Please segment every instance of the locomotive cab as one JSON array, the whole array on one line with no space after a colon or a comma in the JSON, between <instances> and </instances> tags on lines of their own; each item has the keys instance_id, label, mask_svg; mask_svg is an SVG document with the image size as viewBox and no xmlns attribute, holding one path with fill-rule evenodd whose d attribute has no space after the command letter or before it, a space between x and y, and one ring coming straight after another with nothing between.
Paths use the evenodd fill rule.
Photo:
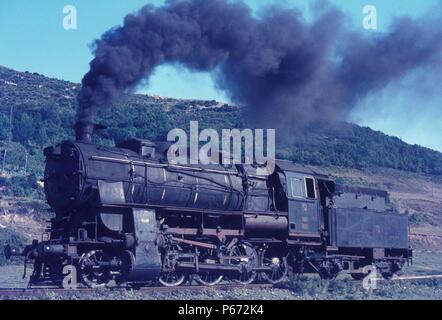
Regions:
<instances>
[{"instance_id":1,"label":"locomotive cab","mask_svg":"<svg viewBox=\"0 0 442 320\"><path fill-rule=\"evenodd\" d=\"M288 215L288 232L291 239L295 241L310 241L318 243L320 242L322 232L324 229L324 207L326 192L327 188L332 188L334 184L327 176L306 167L294 164L288 161L277 160L277 171L274 175L278 177L274 194L276 207L285 211Z\"/></svg>"}]
</instances>

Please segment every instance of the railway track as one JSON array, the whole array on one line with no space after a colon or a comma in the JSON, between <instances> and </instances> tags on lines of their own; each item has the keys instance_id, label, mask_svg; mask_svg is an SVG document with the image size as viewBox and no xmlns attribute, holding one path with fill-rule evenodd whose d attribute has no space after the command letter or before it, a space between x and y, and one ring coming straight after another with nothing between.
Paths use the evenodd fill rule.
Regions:
<instances>
[{"instance_id":1,"label":"railway track","mask_svg":"<svg viewBox=\"0 0 442 320\"><path fill-rule=\"evenodd\" d=\"M401 276L395 277L389 280L381 279L377 279L379 282L379 280L388 281L423 281L433 279L442 279L442 275L424 275L422 276Z\"/></svg>"},{"instance_id":2,"label":"railway track","mask_svg":"<svg viewBox=\"0 0 442 320\"><path fill-rule=\"evenodd\" d=\"M179 291L181 292L186 291L216 290L224 291L234 289L266 289L274 287L272 284L252 284L248 285L234 284L221 284L213 287L203 286L191 286L169 287L152 287L130 288L110 288L98 289L86 288L70 289L70 290L59 288L0 288L0 299L18 297L27 297L40 294L67 294L90 293L96 292L100 290L121 291L133 290L137 292L150 293L171 293Z\"/></svg>"},{"instance_id":3,"label":"railway track","mask_svg":"<svg viewBox=\"0 0 442 320\"><path fill-rule=\"evenodd\" d=\"M248 285L234 284L221 284L213 287L203 286L195 286L195 285L175 287L152 287L130 288L111 288L101 289L81 288L69 290L58 288L0 288L0 299L19 297L29 297L41 294L64 294L93 293L101 290L120 291L133 290L137 292L148 293L171 293L179 291L181 292L188 291L215 290L224 291L234 289L267 289L271 288L280 289L288 289L285 287L280 287L269 284L252 284ZM382 278L374 279L380 283L407 281L424 281L432 279L442 279L442 274L436 274L438 275L404 276L395 277L390 280L386 280ZM355 282L361 282L361 280L355 280Z\"/></svg>"}]
</instances>

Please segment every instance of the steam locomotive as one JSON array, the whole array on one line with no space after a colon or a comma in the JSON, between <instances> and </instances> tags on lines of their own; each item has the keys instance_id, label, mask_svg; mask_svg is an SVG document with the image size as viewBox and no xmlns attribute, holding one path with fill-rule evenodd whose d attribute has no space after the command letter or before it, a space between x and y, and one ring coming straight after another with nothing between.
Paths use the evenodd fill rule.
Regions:
<instances>
[{"instance_id":1,"label":"steam locomotive","mask_svg":"<svg viewBox=\"0 0 442 320\"><path fill-rule=\"evenodd\" d=\"M367 266L374 268L385 278L390 278L412 260L408 234L408 217L387 209L388 194L383 191L339 185L324 174L313 169L277 159L275 172L263 176L261 164L241 165L174 165L166 161L167 144L135 139L120 143L115 148L92 144L93 124L82 124L77 127L77 140L63 142L56 146L45 149L46 165L44 182L47 201L55 214L41 241L34 240L32 244L21 250L6 246L5 256L23 256L34 264L30 285L62 284L65 266L74 266L81 281L88 287L107 286L110 282L134 284L160 283L165 286L179 286L191 280L210 287L226 280L248 285L257 280L275 284L284 280L288 273L316 273L327 279L335 278L340 272L347 272L356 280L367 276Z\"/></svg>"}]
</instances>

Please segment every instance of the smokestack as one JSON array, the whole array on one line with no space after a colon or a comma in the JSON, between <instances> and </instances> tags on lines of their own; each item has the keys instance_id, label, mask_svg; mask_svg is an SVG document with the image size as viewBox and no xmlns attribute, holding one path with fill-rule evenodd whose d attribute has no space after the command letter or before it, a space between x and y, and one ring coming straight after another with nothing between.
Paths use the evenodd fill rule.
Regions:
<instances>
[{"instance_id":1,"label":"smokestack","mask_svg":"<svg viewBox=\"0 0 442 320\"><path fill-rule=\"evenodd\" d=\"M88 143L92 143L92 136L94 132L95 126L93 123L85 122L78 122L75 127L76 133L76 140L79 142Z\"/></svg>"},{"instance_id":2,"label":"smokestack","mask_svg":"<svg viewBox=\"0 0 442 320\"><path fill-rule=\"evenodd\" d=\"M103 130L107 129L107 126L90 122L84 121L78 121L76 125L75 126L76 136L76 140L79 142L88 143L92 143L92 137L95 131Z\"/></svg>"}]
</instances>

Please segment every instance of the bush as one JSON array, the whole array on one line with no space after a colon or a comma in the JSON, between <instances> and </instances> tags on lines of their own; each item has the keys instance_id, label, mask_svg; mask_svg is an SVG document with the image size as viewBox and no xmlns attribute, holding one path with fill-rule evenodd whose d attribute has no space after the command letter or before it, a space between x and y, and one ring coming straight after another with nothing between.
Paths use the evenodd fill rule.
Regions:
<instances>
[{"instance_id":1,"label":"bush","mask_svg":"<svg viewBox=\"0 0 442 320\"><path fill-rule=\"evenodd\" d=\"M30 197L41 198L43 191L39 187L37 183L37 177L33 174L27 176L14 176L10 178L0 177L0 186L5 188L3 192L7 196L22 197Z\"/></svg>"},{"instance_id":2,"label":"bush","mask_svg":"<svg viewBox=\"0 0 442 320\"><path fill-rule=\"evenodd\" d=\"M9 137L10 130L9 129L9 120L7 116L1 113L0 114L0 140L7 140Z\"/></svg>"},{"instance_id":3,"label":"bush","mask_svg":"<svg viewBox=\"0 0 442 320\"><path fill-rule=\"evenodd\" d=\"M23 236L8 228L0 228L0 266L6 265L7 264L11 262L7 260L6 259L3 251L6 244L9 244L14 247L18 248L23 249L26 244L28 240ZM14 262L12 263L17 262L18 259L13 259L10 261Z\"/></svg>"}]
</instances>

